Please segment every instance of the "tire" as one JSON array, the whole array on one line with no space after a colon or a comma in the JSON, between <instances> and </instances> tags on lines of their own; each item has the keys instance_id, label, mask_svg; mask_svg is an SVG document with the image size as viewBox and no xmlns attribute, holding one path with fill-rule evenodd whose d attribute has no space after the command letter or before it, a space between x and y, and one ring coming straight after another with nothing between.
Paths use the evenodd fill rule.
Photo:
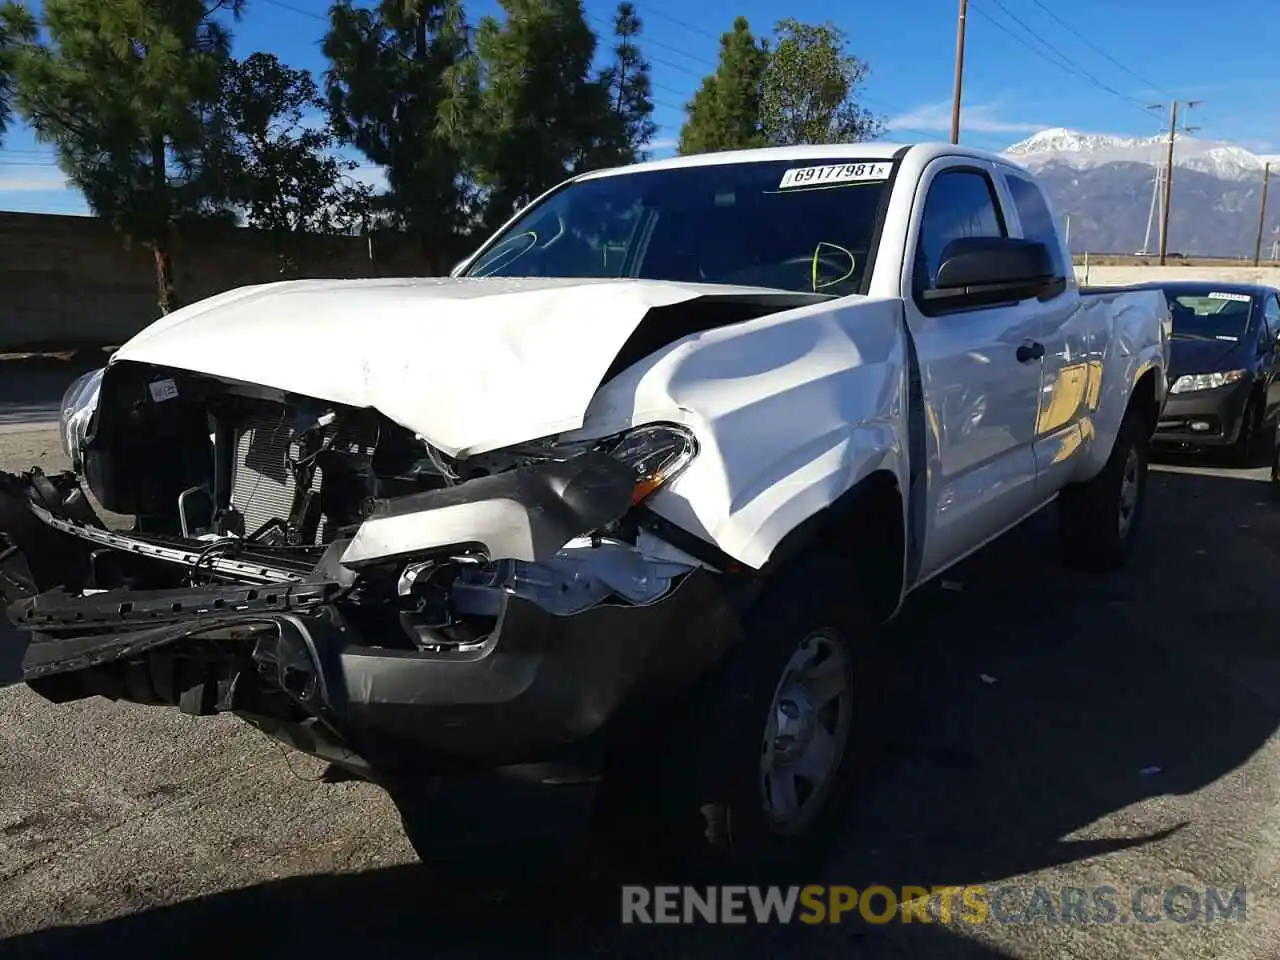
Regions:
<instances>
[{"instance_id":1,"label":"tire","mask_svg":"<svg viewBox=\"0 0 1280 960\"><path fill-rule=\"evenodd\" d=\"M1145 512L1146 489L1149 458L1149 425L1136 409L1131 407L1122 422L1112 452L1100 473L1087 482L1068 486L1058 496L1059 531L1065 560L1068 566L1081 570L1106 571L1121 568L1129 558Z\"/></svg>"},{"instance_id":2,"label":"tire","mask_svg":"<svg viewBox=\"0 0 1280 960\"><path fill-rule=\"evenodd\" d=\"M696 869L729 870L736 875L780 877L813 869L829 851L845 810L845 801L870 755L869 686L869 648L875 622L861 596L853 568L835 559L815 554L777 577L742 616L742 637L699 693L688 730L687 781L674 789L686 799L687 822L695 827L687 863Z\"/></svg>"}]
</instances>

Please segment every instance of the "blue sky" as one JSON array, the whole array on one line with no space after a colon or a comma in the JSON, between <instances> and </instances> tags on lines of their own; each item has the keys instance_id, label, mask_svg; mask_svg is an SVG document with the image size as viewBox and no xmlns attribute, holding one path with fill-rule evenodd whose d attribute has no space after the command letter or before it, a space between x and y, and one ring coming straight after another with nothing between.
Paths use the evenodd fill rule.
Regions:
<instances>
[{"instance_id":1,"label":"blue sky","mask_svg":"<svg viewBox=\"0 0 1280 960\"><path fill-rule=\"evenodd\" d=\"M1273 37L1280 20L1275 0L1220 0L1213 4L1177 0L970 0L961 142L997 150L1046 127L1066 127L1092 132L1143 135L1156 134L1168 116L1143 109L1145 104L1177 98L1204 100L1192 113L1200 137L1233 142L1259 153L1280 153L1280 72L1276 72L1274 45L1247 38ZM896 3L824 0L793 0L783 6L759 0L680 2L676 0L634 0L644 24L645 50L652 63L659 130L652 153L668 154L683 118L682 106L716 62L719 36L739 13L747 17L757 32L767 32L782 12L810 22L832 21L848 32L851 51L870 63L870 72L862 102L891 124L890 140L948 139L957 0L900 0ZM245 19L234 28L237 54L270 50L291 66L311 69L319 76L325 65L319 47L326 23L327 0L248 0ZM67 189L49 151L22 128L12 131L0 156L0 209L82 215L86 210L77 192ZM586 0L587 13L598 32L607 36L614 6L610 0ZM466 7L471 20L499 11L495 0L476 0ZM377 183L379 173L371 167L362 176Z\"/></svg>"}]
</instances>

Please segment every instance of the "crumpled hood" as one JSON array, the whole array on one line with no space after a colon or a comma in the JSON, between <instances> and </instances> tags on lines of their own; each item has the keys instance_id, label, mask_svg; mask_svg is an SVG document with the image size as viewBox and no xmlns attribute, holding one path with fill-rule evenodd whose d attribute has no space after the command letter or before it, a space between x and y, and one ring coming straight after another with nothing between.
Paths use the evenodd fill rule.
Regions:
<instances>
[{"instance_id":1,"label":"crumpled hood","mask_svg":"<svg viewBox=\"0 0 1280 960\"><path fill-rule=\"evenodd\" d=\"M373 407L451 456L470 454L581 427L588 406L609 366L649 310L704 296L777 297L780 309L795 304L804 295L754 288L639 280L429 278L425 279L321 280L290 281L235 289L175 311L147 327L116 352L112 359L170 367L282 390L355 407Z\"/></svg>"}]
</instances>

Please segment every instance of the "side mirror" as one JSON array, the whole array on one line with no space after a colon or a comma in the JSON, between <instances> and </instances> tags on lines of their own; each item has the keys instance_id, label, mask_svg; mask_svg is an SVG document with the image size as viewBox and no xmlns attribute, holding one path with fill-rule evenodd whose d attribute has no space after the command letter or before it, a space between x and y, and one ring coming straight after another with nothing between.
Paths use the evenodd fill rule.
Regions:
<instances>
[{"instance_id":1,"label":"side mirror","mask_svg":"<svg viewBox=\"0 0 1280 960\"><path fill-rule=\"evenodd\" d=\"M942 310L1009 303L1060 291L1065 288L1065 278L1056 276L1048 247L1044 243L1018 238L961 238L951 242L944 249L934 288L922 291L920 296L926 305Z\"/></svg>"}]
</instances>

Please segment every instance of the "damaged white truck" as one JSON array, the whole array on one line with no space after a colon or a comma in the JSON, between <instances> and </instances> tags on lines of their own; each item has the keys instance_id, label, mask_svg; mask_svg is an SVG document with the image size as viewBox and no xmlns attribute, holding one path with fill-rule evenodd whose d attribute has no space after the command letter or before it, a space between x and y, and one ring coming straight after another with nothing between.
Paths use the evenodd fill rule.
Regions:
<instances>
[{"instance_id":1,"label":"damaged white truck","mask_svg":"<svg viewBox=\"0 0 1280 960\"><path fill-rule=\"evenodd\" d=\"M66 393L62 434L73 472L0 474L0 577L11 622L28 637L23 679L54 703L95 695L205 715L230 711L283 742L387 788L424 859L466 831L458 824L501 794L516 798L513 814L480 824L486 836L580 815L615 790L687 818L704 850L757 863L782 861L826 843L856 762L861 689L877 682L854 665L912 590L1054 500L1067 561L1100 570L1125 562L1143 510L1147 445L1166 397L1168 311L1159 291L1081 292L1048 202L1032 175L999 156L956 146L851 144L731 152L658 161L578 176L532 202L446 278L283 282L228 291L157 320ZM92 501L133 524L104 524Z\"/></svg>"}]
</instances>

